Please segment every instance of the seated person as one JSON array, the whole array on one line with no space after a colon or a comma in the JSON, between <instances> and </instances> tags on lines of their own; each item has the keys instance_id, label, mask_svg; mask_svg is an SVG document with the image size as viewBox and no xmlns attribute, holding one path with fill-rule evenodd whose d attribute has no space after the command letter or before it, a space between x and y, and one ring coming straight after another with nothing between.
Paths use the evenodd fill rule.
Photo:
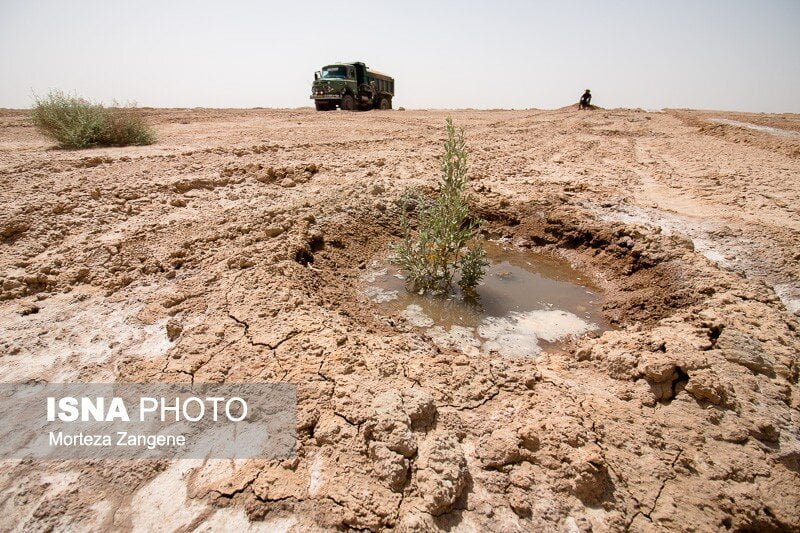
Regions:
<instances>
[{"instance_id":1,"label":"seated person","mask_svg":"<svg viewBox=\"0 0 800 533\"><path fill-rule=\"evenodd\" d=\"M589 109L591 100L592 97L589 89L586 89L585 93L581 96L579 104L579 109Z\"/></svg>"}]
</instances>

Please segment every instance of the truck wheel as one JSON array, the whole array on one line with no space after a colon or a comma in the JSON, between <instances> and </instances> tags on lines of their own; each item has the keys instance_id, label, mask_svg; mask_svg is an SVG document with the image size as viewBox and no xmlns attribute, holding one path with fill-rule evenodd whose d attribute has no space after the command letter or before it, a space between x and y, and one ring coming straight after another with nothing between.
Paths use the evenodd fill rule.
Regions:
<instances>
[{"instance_id":1,"label":"truck wheel","mask_svg":"<svg viewBox=\"0 0 800 533\"><path fill-rule=\"evenodd\" d=\"M387 98L382 98L380 101L379 108L382 110L388 110L392 108L391 101L391 99Z\"/></svg>"},{"instance_id":2,"label":"truck wheel","mask_svg":"<svg viewBox=\"0 0 800 533\"><path fill-rule=\"evenodd\" d=\"M351 95L347 94L342 97L340 104L340 109L347 111L351 111L355 110L355 100Z\"/></svg>"},{"instance_id":3,"label":"truck wheel","mask_svg":"<svg viewBox=\"0 0 800 533\"><path fill-rule=\"evenodd\" d=\"M331 105L329 103L325 102L315 101L315 106L317 111L328 111L332 109Z\"/></svg>"}]
</instances>

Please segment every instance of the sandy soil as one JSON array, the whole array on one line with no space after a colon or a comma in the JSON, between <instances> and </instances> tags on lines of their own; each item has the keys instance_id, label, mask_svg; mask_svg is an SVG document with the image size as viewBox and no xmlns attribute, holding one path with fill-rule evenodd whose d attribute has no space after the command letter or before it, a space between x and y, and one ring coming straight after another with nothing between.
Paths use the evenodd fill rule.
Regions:
<instances>
[{"instance_id":1,"label":"sandy soil","mask_svg":"<svg viewBox=\"0 0 800 533\"><path fill-rule=\"evenodd\" d=\"M800 530L800 423L797 355L800 350L800 138L708 120L720 118L797 132L800 117L687 111L594 110L450 112L467 133L471 151L475 209L487 220L486 235L568 258L604 289L604 312L616 328L532 358L463 353L439 346L400 316L386 316L358 291L364 267L397 237L396 202L405 187L435 185L446 113L436 111L326 112L299 110L148 110L160 138L155 146L61 151L34 131L23 112L0 111L0 375L4 381L84 381L229 382L286 381L299 386L298 456L288 461L203 461L111 463L5 461L0 472L0 529L271 530L355 529L532 531Z\"/></svg>"}]
</instances>

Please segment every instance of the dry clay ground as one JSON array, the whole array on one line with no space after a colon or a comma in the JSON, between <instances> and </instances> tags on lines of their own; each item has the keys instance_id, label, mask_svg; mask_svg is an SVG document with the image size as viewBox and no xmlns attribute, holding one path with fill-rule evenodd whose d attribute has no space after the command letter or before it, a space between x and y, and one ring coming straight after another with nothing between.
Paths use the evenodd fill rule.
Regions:
<instances>
[{"instance_id":1,"label":"dry clay ground","mask_svg":"<svg viewBox=\"0 0 800 533\"><path fill-rule=\"evenodd\" d=\"M800 528L800 394L798 383L800 280L800 117L634 110L458 111L450 113L465 130L471 148L474 208L487 220L487 236L566 257L604 287L604 310L616 329L587 337L534 359L462 354L431 339L398 316L386 316L359 292L361 272L397 236L396 202L405 187L436 184L445 111L323 112L304 110L150 110L160 141L152 146L63 152L34 131L23 112L0 113L0 374L2 381L291 382L299 388L297 456L283 461L34 462L5 460L0 471L1 529L275 530L354 529L531 531L788 530ZM716 117L780 128L778 133L710 121Z\"/></svg>"}]
</instances>

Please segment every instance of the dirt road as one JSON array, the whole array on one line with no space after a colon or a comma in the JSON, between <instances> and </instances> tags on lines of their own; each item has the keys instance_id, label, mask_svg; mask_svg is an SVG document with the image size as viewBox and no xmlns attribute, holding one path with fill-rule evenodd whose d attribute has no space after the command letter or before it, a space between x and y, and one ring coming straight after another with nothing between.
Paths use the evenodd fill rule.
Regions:
<instances>
[{"instance_id":1,"label":"dirt road","mask_svg":"<svg viewBox=\"0 0 800 533\"><path fill-rule=\"evenodd\" d=\"M347 527L359 529L537 531L800 529L800 335L800 116L683 111L647 112L636 110L318 112L258 110L148 110L160 140L153 146L63 151L35 132L23 112L0 111L0 374L2 381L289 382L298 385L298 446L294 460L107 463L6 461L0 471L1 529L232 529L302 530ZM397 238L397 199L408 186L434 187L447 115L465 128L471 154L473 200L490 238L567 258L603 289L603 312L615 328L531 358L445 348L399 315L387 316L358 289L365 267Z\"/></svg>"}]
</instances>

